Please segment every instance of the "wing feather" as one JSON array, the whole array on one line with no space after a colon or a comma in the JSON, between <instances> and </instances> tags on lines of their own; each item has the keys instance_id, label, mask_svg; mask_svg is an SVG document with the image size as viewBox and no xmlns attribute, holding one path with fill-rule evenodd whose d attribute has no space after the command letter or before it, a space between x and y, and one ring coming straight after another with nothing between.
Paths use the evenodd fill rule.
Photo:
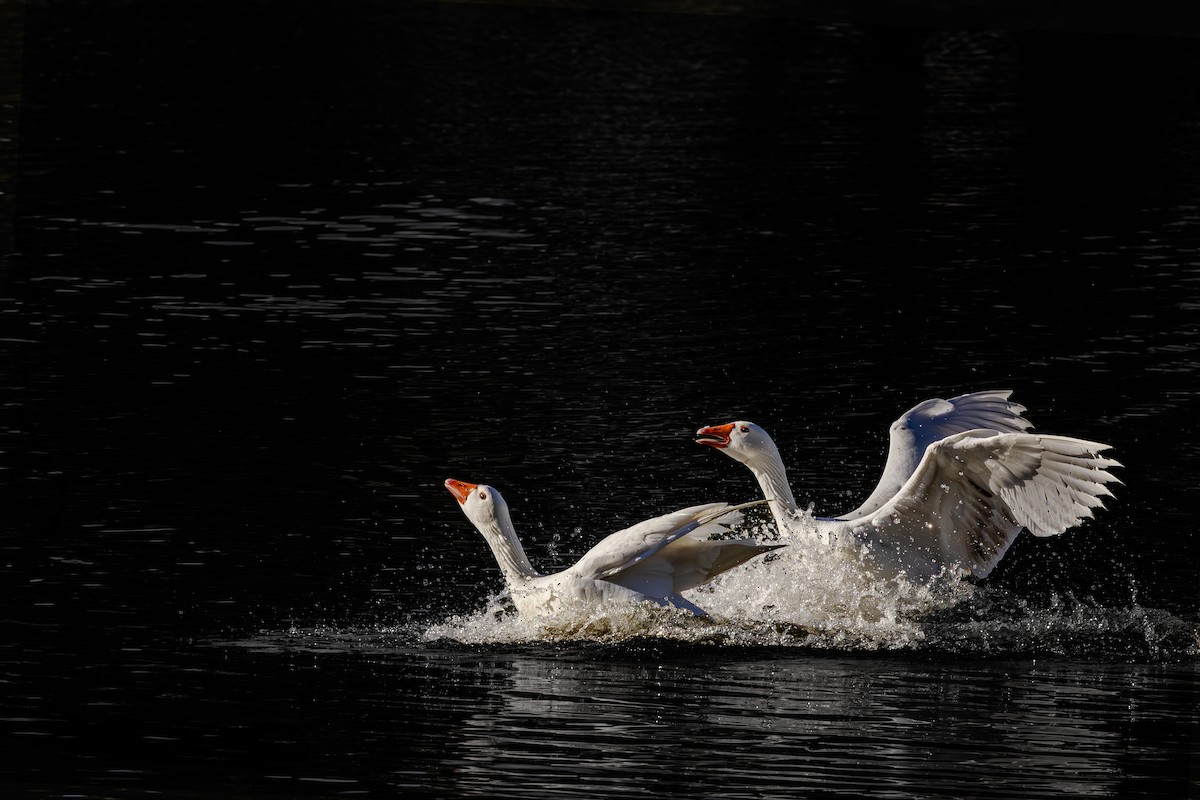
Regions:
<instances>
[{"instance_id":1,"label":"wing feather","mask_svg":"<svg viewBox=\"0 0 1200 800\"><path fill-rule=\"evenodd\" d=\"M897 569L929 574L944 566L964 570L982 578L988 575L1023 528L1038 536L1054 536L1093 516L1092 509L1103 506L1102 497L1112 497L1107 484L1120 481L1108 470L1122 465L1115 460L1098 454L1110 446L1069 437L975 430L951 435L930 445L920 463L901 490L876 511L851 520L825 522L841 534L848 534L868 545L876 556Z\"/></svg>"},{"instance_id":2,"label":"wing feather","mask_svg":"<svg viewBox=\"0 0 1200 800\"><path fill-rule=\"evenodd\" d=\"M1022 416L1025 407L1009 400L1012 390L988 390L960 395L948 400L934 398L919 403L896 420L890 428L890 441L886 464L880 480L866 501L854 510L842 515L840 519L854 519L878 510L899 491L916 469L929 445L951 435L977 429L987 429L999 432L1024 432L1033 424Z\"/></svg>"},{"instance_id":3,"label":"wing feather","mask_svg":"<svg viewBox=\"0 0 1200 800\"><path fill-rule=\"evenodd\" d=\"M728 515L749 507L763 504L767 501L760 500L735 506L724 503L713 503L690 507L653 518L609 535L594 546L570 569L579 578L606 579L649 558L668 545Z\"/></svg>"},{"instance_id":4,"label":"wing feather","mask_svg":"<svg viewBox=\"0 0 1200 800\"><path fill-rule=\"evenodd\" d=\"M702 585L724 572L753 558L784 546L762 544L751 538L732 540L708 540L685 536L672 542L650 557L612 575L607 580L644 592L643 587L668 588L677 593Z\"/></svg>"}]
</instances>

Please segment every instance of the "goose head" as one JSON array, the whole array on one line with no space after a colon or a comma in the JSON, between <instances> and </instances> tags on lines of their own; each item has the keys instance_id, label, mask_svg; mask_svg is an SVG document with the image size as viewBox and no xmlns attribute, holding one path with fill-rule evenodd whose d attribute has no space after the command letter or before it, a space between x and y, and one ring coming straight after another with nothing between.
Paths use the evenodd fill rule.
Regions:
<instances>
[{"instance_id":1,"label":"goose head","mask_svg":"<svg viewBox=\"0 0 1200 800\"><path fill-rule=\"evenodd\" d=\"M777 447L766 431L756 424L748 421L739 420L734 422L700 428L696 433L696 443L714 448L748 467L757 479L780 531L787 530L797 512L794 496L788 482L785 468Z\"/></svg>"},{"instance_id":2,"label":"goose head","mask_svg":"<svg viewBox=\"0 0 1200 800\"><path fill-rule=\"evenodd\" d=\"M499 491L487 485L470 483L448 478L443 484L456 499L462 511L486 540L510 584L536 577L537 573L530 564L514 529L506 502Z\"/></svg>"},{"instance_id":3,"label":"goose head","mask_svg":"<svg viewBox=\"0 0 1200 800\"><path fill-rule=\"evenodd\" d=\"M473 524L482 531L497 528L502 517L508 518L507 506L499 491L488 485L470 483L448 478L443 484L456 499L462 511Z\"/></svg>"},{"instance_id":4,"label":"goose head","mask_svg":"<svg viewBox=\"0 0 1200 800\"><path fill-rule=\"evenodd\" d=\"M753 422L739 420L725 424L703 427L696 432L696 440L698 444L709 446L742 463L751 466L780 460L778 449L766 431Z\"/></svg>"}]
</instances>

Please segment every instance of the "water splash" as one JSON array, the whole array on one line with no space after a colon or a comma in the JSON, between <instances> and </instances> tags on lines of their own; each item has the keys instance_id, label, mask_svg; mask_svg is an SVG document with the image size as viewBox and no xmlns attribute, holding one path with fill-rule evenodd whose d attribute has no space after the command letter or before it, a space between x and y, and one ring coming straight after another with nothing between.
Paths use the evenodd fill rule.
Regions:
<instances>
[{"instance_id":1,"label":"water splash","mask_svg":"<svg viewBox=\"0 0 1200 800\"><path fill-rule=\"evenodd\" d=\"M739 624L784 626L808 630L823 641L864 648L915 646L925 637L919 620L930 612L951 608L972 596L975 587L951 575L926 582L911 581L903 577L882 579L873 576L865 552L837 548L820 539L811 516L803 515L796 526L781 534L760 525L756 533L759 538L775 541L788 546L730 571L691 593L691 599L713 615Z\"/></svg>"},{"instance_id":2,"label":"water splash","mask_svg":"<svg viewBox=\"0 0 1200 800\"><path fill-rule=\"evenodd\" d=\"M692 641L704 630L710 630L716 623L698 618L687 612L645 604L633 606L622 606L596 613L578 609L571 609L556 615L527 619L521 617L507 604L504 594L493 597L485 609L467 615L454 615L425 629L421 637L426 642L448 640L469 644L476 644L584 641L613 642L642 638L656 638Z\"/></svg>"},{"instance_id":3,"label":"water splash","mask_svg":"<svg viewBox=\"0 0 1200 800\"><path fill-rule=\"evenodd\" d=\"M982 604L973 603L917 619L908 618L869 620L859 617L853 626L839 625L847 619L824 618L812 626L793 621L752 618L706 620L668 609L649 607L627 608L593 616L579 615L529 621L497 607L452 617L412 631L416 640L425 644L500 646L545 643L632 643L648 640L717 647L772 647L829 652L920 652L932 655L965 655L973 658L1058 656L1094 659L1162 661L1196 660L1200 655L1200 620L1185 619L1164 610L1140 607L1107 607L1064 601L1054 608L1025 608L1007 592L998 590Z\"/></svg>"},{"instance_id":4,"label":"water splash","mask_svg":"<svg viewBox=\"0 0 1200 800\"><path fill-rule=\"evenodd\" d=\"M1123 606L1107 606L1068 595L1053 595L1037 603L1000 586L973 583L950 575L929 582L873 578L862 561L814 539L815 531L802 528L781 537L761 524L753 535L791 545L733 569L686 595L712 616L702 619L678 610L645 606L570 611L561 615L530 620L519 618L504 592L493 597L483 610L450 617L422 628L419 640L480 645L550 642L627 642L650 639L719 646L780 647L849 652L898 651L994 656L1035 654L1169 660L1200 655L1200 621L1139 605L1135 596Z\"/></svg>"},{"instance_id":5,"label":"water splash","mask_svg":"<svg viewBox=\"0 0 1200 800\"><path fill-rule=\"evenodd\" d=\"M781 556L740 566L706 586L686 594L709 613L711 618L700 618L683 611L646 604L597 610L572 609L553 616L525 619L516 614L504 593L492 597L486 608L470 614L452 616L427 628L421 637L427 641L450 640L471 644L516 643L543 641L622 641L643 638L670 639L685 642L748 646L788 646L860 650L891 649L920 646L925 637L919 615L969 595L973 588L965 584L936 587L897 582L871 584L845 568L841 574L821 567L818 559Z\"/></svg>"}]
</instances>

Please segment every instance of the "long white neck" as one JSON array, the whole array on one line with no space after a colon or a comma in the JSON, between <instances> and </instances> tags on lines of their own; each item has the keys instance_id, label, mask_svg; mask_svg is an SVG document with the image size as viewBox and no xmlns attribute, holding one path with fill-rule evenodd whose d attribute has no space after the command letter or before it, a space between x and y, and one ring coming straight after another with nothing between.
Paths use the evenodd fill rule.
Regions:
<instances>
[{"instance_id":1,"label":"long white neck","mask_svg":"<svg viewBox=\"0 0 1200 800\"><path fill-rule=\"evenodd\" d=\"M518 586L540 574L531 566L505 508L498 513L495 521L477 526L489 545L510 587Z\"/></svg>"},{"instance_id":2,"label":"long white neck","mask_svg":"<svg viewBox=\"0 0 1200 800\"><path fill-rule=\"evenodd\" d=\"M745 462L757 479L781 534L793 528L798 509L791 489L788 482L784 465L777 451L757 453L755 458Z\"/></svg>"}]
</instances>

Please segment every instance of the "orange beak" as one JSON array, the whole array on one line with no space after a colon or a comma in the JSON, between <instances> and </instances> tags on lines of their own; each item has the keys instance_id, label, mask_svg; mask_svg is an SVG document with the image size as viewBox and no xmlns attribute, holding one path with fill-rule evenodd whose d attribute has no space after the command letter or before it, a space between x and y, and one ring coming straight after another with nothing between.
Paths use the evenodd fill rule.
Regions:
<instances>
[{"instance_id":1,"label":"orange beak","mask_svg":"<svg viewBox=\"0 0 1200 800\"><path fill-rule=\"evenodd\" d=\"M730 442L730 435L735 427L733 422L722 425L711 426L700 428L696 433L697 437L695 441L699 444L710 446L720 449L727 447Z\"/></svg>"},{"instance_id":2,"label":"orange beak","mask_svg":"<svg viewBox=\"0 0 1200 800\"><path fill-rule=\"evenodd\" d=\"M464 504L472 492L477 488L477 484L468 483L452 479L447 479L443 484L455 497L460 505Z\"/></svg>"}]
</instances>

